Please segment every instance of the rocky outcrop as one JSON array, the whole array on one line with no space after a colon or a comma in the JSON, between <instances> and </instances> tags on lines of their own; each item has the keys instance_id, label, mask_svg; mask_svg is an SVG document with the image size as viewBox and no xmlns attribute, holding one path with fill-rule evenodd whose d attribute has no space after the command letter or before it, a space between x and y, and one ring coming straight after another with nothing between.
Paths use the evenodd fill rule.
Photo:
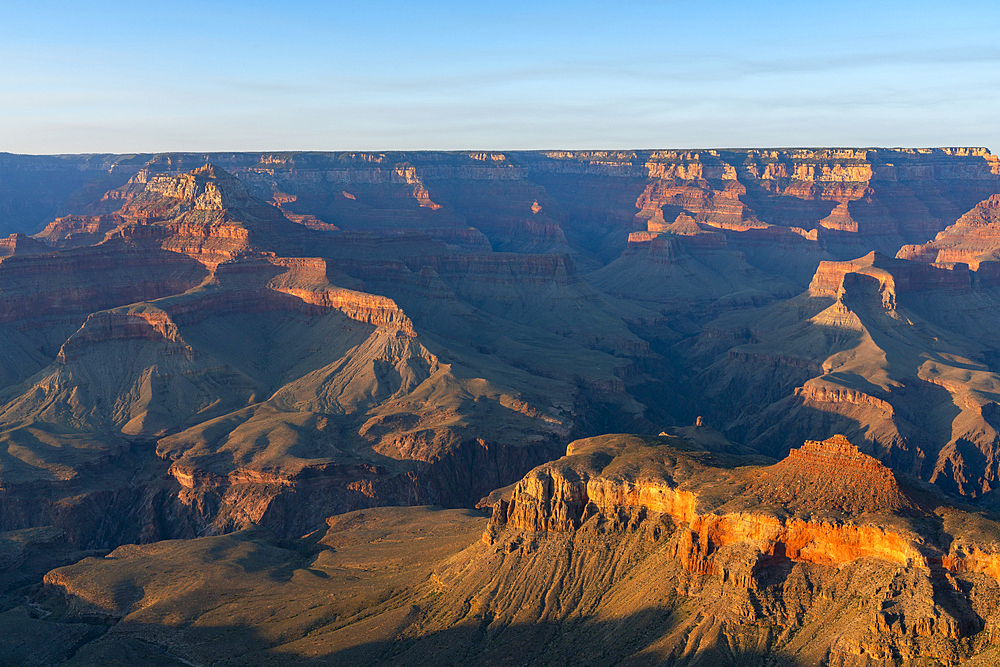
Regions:
<instances>
[{"instance_id":1,"label":"rocky outcrop","mask_svg":"<svg viewBox=\"0 0 1000 667\"><path fill-rule=\"evenodd\" d=\"M980 202L952 225L937 234L933 241L920 245L905 245L899 251L896 257L915 261L947 265L964 264L977 273L983 265L995 263L1000 257L1000 194L995 194ZM985 283L991 285L997 284L993 276L984 270Z\"/></svg>"},{"instance_id":2,"label":"rocky outcrop","mask_svg":"<svg viewBox=\"0 0 1000 667\"><path fill-rule=\"evenodd\" d=\"M340 311L352 319L378 327L397 331L409 336L415 336L412 323L402 310L390 299L381 296L341 289L333 289L322 291L317 291L281 286L277 291L295 296L304 302L325 309Z\"/></svg>"},{"instance_id":3,"label":"rocky outcrop","mask_svg":"<svg viewBox=\"0 0 1000 667\"><path fill-rule=\"evenodd\" d=\"M19 233L15 233L4 239L0 239L0 259L14 255L32 254L49 251L43 243Z\"/></svg>"},{"instance_id":4,"label":"rocky outcrop","mask_svg":"<svg viewBox=\"0 0 1000 667\"><path fill-rule=\"evenodd\" d=\"M798 198L806 202L828 202L827 207L816 207L816 215L825 214L814 223L821 228L864 235L928 235L936 227L941 230L942 202L936 200L937 192L925 192L922 187L923 182L944 181L963 177L988 188L995 187L998 160L984 149L887 150L825 149L820 150L768 151L749 151L739 171L754 179L750 198L768 220L768 213L782 215L777 194ZM951 209L952 215L961 213L964 201Z\"/></svg>"},{"instance_id":5,"label":"rocky outcrop","mask_svg":"<svg viewBox=\"0 0 1000 667\"><path fill-rule=\"evenodd\" d=\"M55 220L39 236L52 246L63 247L96 243L103 232L103 239L135 244L155 245L166 251L181 253L196 258L211 269L251 250L251 236L259 240L279 232L292 234L295 226L278 209L254 197L239 179L212 164L206 164L190 172L175 175L151 172L148 168L140 171L123 187L106 195L96 206L112 212L96 216L72 216Z\"/></svg>"},{"instance_id":6,"label":"rocky outcrop","mask_svg":"<svg viewBox=\"0 0 1000 667\"><path fill-rule=\"evenodd\" d=\"M750 485L750 491L774 504L800 510L806 507L818 512L833 510L853 515L913 509L912 503L903 492L892 471L874 458L863 453L842 435L836 435L824 441L806 441L801 448L791 450L785 459L760 474L759 479Z\"/></svg>"},{"instance_id":7,"label":"rocky outcrop","mask_svg":"<svg viewBox=\"0 0 1000 667\"><path fill-rule=\"evenodd\" d=\"M843 667L957 665L974 656L986 661L994 653L995 606L1000 587L987 563L994 550L982 542L997 529L994 522L926 497L915 511L935 511L914 522L894 510L848 521L781 515L781 508L758 506L732 512L757 474L773 469L747 458L710 455L676 438L605 436L573 443L567 457L536 469L512 491L503 491L485 533L481 516L424 508L374 508L330 517L321 529L300 539L280 540L260 527L225 536L119 547L106 558L93 558L49 572L34 594L38 610L53 611L36 630L53 634L67 624L101 623L107 633L79 649L80 657L106 656L138 643L146 653L208 662L238 655L244 662L279 648L284 661L307 663L320 659L347 665L441 663L456 655L468 664L591 662L596 654L609 662L696 664L709 658L720 665L815 664ZM805 471L817 469L801 461L841 457L855 462L871 480L883 475L841 441L809 444L786 462ZM200 627L232 611L234 596L260 603L240 610L241 623L209 642ZM962 545L949 547L957 525L965 525ZM579 522L571 517L592 490ZM497 514L520 503L524 512Z\"/></svg>"},{"instance_id":8,"label":"rocky outcrop","mask_svg":"<svg viewBox=\"0 0 1000 667\"><path fill-rule=\"evenodd\" d=\"M88 346L111 341L134 340L145 340L163 343L163 350L176 354L192 354L194 350L181 339L176 325L165 312L118 310L110 310L91 314L80 329L76 332L62 345L56 358L59 363L66 363L78 357L82 350Z\"/></svg>"},{"instance_id":9,"label":"rocky outcrop","mask_svg":"<svg viewBox=\"0 0 1000 667\"><path fill-rule=\"evenodd\" d=\"M251 195L244 184L236 177L215 165L208 163L189 172L176 175L162 174L151 174L148 170L141 172L125 187L129 194L120 198L124 203L118 213L125 219L147 224L159 221L172 220L190 212L199 211L204 212L234 210L258 217L261 221L278 219L282 216L273 208ZM132 187L141 184L143 188L132 194Z\"/></svg>"},{"instance_id":10,"label":"rocky outcrop","mask_svg":"<svg viewBox=\"0 0 1000 667\"><path fill-rule=\"evenodd\" d=\"M871 408L889 416L893 416L893 408L889 402L861 391L838 387L825 386L814 384L807 384L796 389L794 395L805 401L822 404L844 404Z\"/></svg>"},{"instance_id":11,"label":"rocky outcrop","mask_svg":"<svg viewBox=\"0 0 1000 667\"><path fill-rule=\"evenodd\" d=\"M739 198L746 193L746 188L738 182L728 181L721 188L716 188L699 179L690 184L683 179L677 184L674 178L652 176L656 173L676 173L676 169L666 170L651 170L650 178L656 178L636 202L636 207L640 209L636 219L645 220L667 219L664 210L669 210L675 215L688 215L696 221L713 227L735 231L767 227ZM687 175L685 170L681 170L681 175Z\"/></svg>"},{"instance_id":12,"label":"rocky outcrop","mask_svg":"<svg viewBox=\"0 0 1000 667\"><path fill-rule=\"evenodd\" d=\"M874 251L861 258L847 262L821 262L809 287L810 294L817 296L835 296L843 289L846 274L857 274L870 276L878 281L882 292L888 294L916 291L935 291L970 292L972 284L968 265L961 264L945 266L892 259Z\"/></svg>"},{"instance_id":13,"label":"rocky outcrop","mask_svg":"<svg viewBox=\"0 0 1000 667\"><path fill-rule=\"evenodd\" d=\"M55 248L74 247L93 245L104 239L106 235L124 222L123 218L117 215L88 216L74 215L58 218L50 223L39 233L34 237Z\"/></svg>"},{"instance_id":14,"label":"rocky outcrop","mask_svg":"<svg viewBox=\"0 0 1000 667\"><path fill-rule=\"evenodd\" d=\"M855 612L843 613L844 622L832 633L823 634L824 664L861 665L884 654L911 665L929 656L957 661L972 654L971 637L983 629L990 611L975 598L999 591L994 547L959 546L903 527L892 515L929 512L929 508L913 502L889 470L838 435L825 441L807 443L776 465L756 469L736 468L706 484L692 460L679 454L663 455L664 441L646 450L645 460L634 446L583 441L574 445L563 460L534 470L514 488L509 500L498 499L482 543L485 548L519 560L523 578L544 559L554 557L556 543L574 552L600 535L614 535L623 549L633 535L669 544L667 549L648 552L664 554L691 578L678 575L677 594L696 602L699 614L690 631L701 637L699 651L710 651L714 641L697 628L704 618L725 608L747 614L745 621L712 619L726 637L740 636L767 623L778 623L784 631L768 643L768 654L790 656L808 649L790 638L809 627L820 599L805 600L787 577L800 570L814 585L845 572L866 572L879 583ZM848 519L787 517L786 513L810 509L795 500L818 499L812 509L823 513L826 500L840 498ZM693 648L666 634L656 645L673 656L686 655ZM644 576L643 560L654 557L631 552L627 579ZM675 465L649 477L651 461L672 458ZM649 571L666 572L671 566L662 555ZM974 579L980 593L966 596ZM747 503L752 509L724 511ZM975 579L975 573L987 573L988 580ZM782 508L773 515L765 507Z\"/></svg>"},{"instance_id":15,"label":"rocky outcrop","mask_svg":"<svg viewBox=\"0 0 1000 667\"><path fill-rule=\"evenodd\" d=\"M862 448L893 468L974 497L993 487L996 433L983 411L996 380L983 346L990 346L991 316L965 315L978 312L978 304L992 303L992 294L966 265L939 265L896 259L874 252L850 262L821 262L806 293L747 318L729 317L732 343L723 343L716 334L703 336L705 345L716 346L705 379L706 397L722 397L728 407L710 415L727 437L779 457L805 439L814 439L825 431L838 430L863 443ZM928 410L926 405L954 405L949 411Z\"/></svg>"},{"instance_id":16,"label":"rocky outcrop","mask_svg":"<svg viewBox=\"0 0 1000 667\"><path fill-rule=\"evenodd\" d=\"M393 300L383 296L335 287L328 283L329 264L321 258L267 258L264 263L284 270L268 282L267 287L277 292L293 296L305 303L317 307L321 310L338 310L354 320L378 327L398 331L409 336L415 336L412 322Z\"/></svg>"},{"instance_id":17,"label":"rocky outcrop","mask_svg":"<svg viewBox=\"0 0 1000 667\"><path fill-rule=\"evenodd\" d=\"M282 536L295 537L315 529L329 513L372 507L412 505L464 506L473 504L494 486L510 484L526 469L552 458L555 449L549 441L517 446L477 440L459 442L446 453L438 452L432 460L404 466L389 466L357 461L350 463L325 462L303 466L294 472L274 469L236 469L226 474L219 474L178 461L170 463L169 474L181 487L173 501L177 515L198 518L192 527L178 522L174 536L191 537L198 533L220 534L242 529L250 525L261 525Z\"/></svg>"},{"instance_id":18,"label":"rocky outcrop","mask_svg":"<svg viewBox=\"0 0 1000 667\"><path fill-rule=\"evenodd\" d=\"M906 564L926 562L907 537L873 526L857 526L820 520L789 520L746 512L723 514L698 512L697 494L666 480L621 478L617 475L570 474L565 467L547 466L534 470L515 487L509 501L501 499L495 504L490 528L483 538L490 545L504 528L536 532L576 530L592 516L613 517L624 511L628 516L653 514L669 516L675 523L689 527L676 552L687 569L707 574L716 572L710 555L726 546L745 541L760 541L766 557L779 553L796 562L846 563L859 558L878 557ZM860 453L846 438L838 435L824 442L810 441L777 465L755 472L744 492L777 506L801 510L795 496L803 497L816 512L843 511L850 515L898 511L911 506L896 482L891 471L872 458ZM578 454L573 446L567 449L567 458Z\"/></svg>"},{"instance_id":19,"label":"rocky outcrop","mask_svg":"<svg viewBox=\"0 0 1000 667\"><path fill-rule=\"evenodd\" d=\"M703 223L731 231L751 231L772 225L818 232L817 245L839 256L856 254L865 244L852 239L869 238L868 244L893 254L906 239L928 238L952 222L981 198L997 191L1000 170L996 157L984 149L955 149L913 150L803 149L796 150L676 151L544 154L554 165L529 156L521 158L543 174L557 171L649 180L637 202L640 222L662 215L669 221L682 212Z\"/></svg>"}]
</instances>

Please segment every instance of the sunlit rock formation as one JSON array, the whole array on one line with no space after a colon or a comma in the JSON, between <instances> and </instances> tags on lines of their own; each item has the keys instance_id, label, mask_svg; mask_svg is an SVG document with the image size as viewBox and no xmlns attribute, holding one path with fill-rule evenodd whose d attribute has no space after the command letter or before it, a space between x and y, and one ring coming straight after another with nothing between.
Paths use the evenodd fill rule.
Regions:
<instances>
[{"instance_id":1,"label":"sunlit rock formation","mask_svg":"<svg viewBox=\"0 0 1000 667\"><path fill-rule=\"evenodd\" d=\"M959 664L971 658L987 662L997 655L995 602L1000 594L994 540L1000 524L948 504L942 497L893 474L840 436L806 444L777 465L757 458L710 454L679 438L610 435L574 442L563 459L538 467L511 489L496 491L489 522L472 514L421 508L363 510L329 518L325 527L299 540L279 542L259 528L221 537L121 547L105 558L92 558L49 572L34 598L39 609L54 612L35 625L40 636L58 637L63 625L98 623L110 628L100 639L87 641L77 654L90 661L132 647L136 653L210 662L223 656L252 661L273 656L293 665L325 660L339 664L424 664L460 658L467 664L586 662L599 655L609 662L725 665L816 664L841 666ZM861 503L828 510L818 505L818 497L834 498L844 489L831 486L841 469L851 470L849 484L874 490L853 495ZM210 623L226 628L207 639L201 627ZM777 492L794 506L768 504ZM237 608L236 597L258 601ZM74 639L52 642L57 650Z\"/></svg>"}]
</instances>

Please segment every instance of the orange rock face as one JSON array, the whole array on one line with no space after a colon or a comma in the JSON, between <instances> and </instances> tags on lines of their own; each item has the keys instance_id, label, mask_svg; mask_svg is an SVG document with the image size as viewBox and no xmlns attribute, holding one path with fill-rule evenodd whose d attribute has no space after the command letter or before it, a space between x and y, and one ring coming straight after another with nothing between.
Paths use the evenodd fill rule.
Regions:
<instances>
[{"instance_id":1,"label":"orange rock face","mask_svg":"<svg viewBox=\"0 0 1000 667\"><path fill-rule=\"evenodd\" d=\"M653 181L635 204L640 210L636 218L643 219L664 219L661 210L666 207L691 213L695 221L719 228L737 231L766 227L740 199L741 195L745 194L745 187L735 182L728 183L721 189L712 188L707 182L697 180L692 183L676 183L674 179ZM651 169L651 174L661 170ZM672 170L664 173L675 173Z\"/></svg>"},{"instance_id":2,"label":"orange rock face","mask_svg":"<svg viewBox=\"0 0 1000 667\"><path fill-rule=\"evenodd\" d=\"M975 549L960 550L947 555L931 556L913 537L882 526L818 518L784 518L763 512L743 511L729 513L700 512L697 491L687 490L667 480L608 477L578 469L550 465L537 468L516 485L509 500L498 500L483 541L492 545L503 530L539 532L576 530L591 518L662 516L668 517L681 528L673 553L686 570L705 575L725 575L727 549L739 544L751 545L759 558L784 558L797 562L839 566L860 559L872 558L928 569L932 562L942 562L944 567L954 572L972 571L988 573L1000 582L999 555ZM848 516L883 515L918 510L899 485L892 471L860 451L842 435L836 435L825 441L808 441L777 464L748 473L739 493L762 505L814 511L821 515L834 510ZM570 462L575 451L566 452Z\"/></svg>"},{"instance_id":3,"label":"orange rock face","mask_svg":"<svg viewBox=\"0 0 1000 667\"><path fill-rule=\"evenodd\" d=\"M603 450L594 439L577 442L562 460L533 470L513 491L509 500L499 499L481 547L500 557L489 566L504 572L516 558L518 579L531 577L540 565L565 550L574 561L587 559L604 536L613 536L622 551L598 551L612 572L627 557L627 579L649 577L639 585L640 596L670 571L667 587L702 611L716 635L705 633L699 642L702 650L733 637L745 637L772 623L783 629L767 651L815 651L839 665L864 665L869 659L915 664L932 656L946 656L953 665L984 647L967 643L982 630L997 627L989 603L1000 585L997 545L955 544L949 536L940 541L930 524L900 522L901 517L931 514L932 507L911 501L893 473L841 436L805 443L778 464L760 468L700 469L694 460L661 452L666 443L649 443L645 460L637 449L605 435ZM829 519L786 515L813 499L817 510L837 502L849 519ZM825 629L806 645L786 639L813 621ZM834 592L833 581L848 582L861 599ZM666 548L641 549L638 544L656 544L667 539ZM691 643L674 648L669 655L693 651ZM830 626L831 605L838 606L837 623ZM677 637L663 635L657 645L670 645ZM669 460L672 465L654 472L658 460ZM629 594L617 592L614 598L618 603ZM501 596L509 582L496 589ZM706 502L719 509L705 511ZM592 562L586 575L594 576ZM735 505L746 509L725 511Z\"/></svg>"},{"instance_id":4,"label":"orange rock face","mask_svg":"<svg viewBox=\"0 0 1000 667\"><path fill-rule=\"evenodd\" d=\"M771 517L749 514L722 515L709 515L696 518L690 525L690 531L683 534L676 547L676 555L686 570L707 575L723 575L726 564L713 556L724 548L743 543L750 544L759 550L760 557L783 557L795 562L812 563L824 565L842 565L862 558L876 558L906 565L925 564L918 550L904 537L877 527L844 525L820 521L782 520Z\"/></svg>"},{"instance_id":5,"label":"orange rock face","mask_svg":"<svg viewBox=\"0 0 1000 667\"><path fill-rule=\"evenodd\" d=\"M903 510L912 506L901 490L892 471L874 458L862 453L841 434L824 441L807 441L800 449L792 449L787 457L779 463L761 472L759 479L750 485L751 491L778 504L788 504L799 507L806 503L817 510L834 509L849 514L860 514Z\"/></svg>"},{"instance_id":6,"label":"orange rock face","mask_svg":"<svg viewBox=\"0 0 1000 667\"><path fill-rule=\"evenodd\" d=\"M608 436L576 442L561 460L536 469L506 499L499 499L481 544L490 572L500 572L484 591L501 610L506 592L564 554L573 564L587 563L578 576L607 581L622 577L603 597L620 606L632 597L699 609L680 638L663 629L655 642L661 661L712 650L721 643L768 635L767 655L802 655L803 665L819 659L850 667L890 661L909 666L933 659L955 665L985 648L997 625L992 602L1000 588L996 544L988 542L997 525L964 532L970 543L959 543L947 527L943 538L935 520L976 522L959 510L941 507L935 499L911 500L912 487L899 483L891 472L841 436L807 442L775 466L755 467L699 468L711 458L706 452L682 454L663 451L672 441L647 442L647 450L628 441L628 436ZM816 509L838 499L847 518L836 519L802 515L808 500L819 500ZM808 627L808 642L795 639Z\"/></svg>"}]
</instances>

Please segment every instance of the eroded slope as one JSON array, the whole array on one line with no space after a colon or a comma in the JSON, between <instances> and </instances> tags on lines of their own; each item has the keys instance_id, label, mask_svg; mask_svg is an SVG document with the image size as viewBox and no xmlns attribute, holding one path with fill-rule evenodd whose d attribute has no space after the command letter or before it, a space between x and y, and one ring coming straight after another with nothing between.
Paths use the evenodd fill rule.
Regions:
<instances>
[{"instance_id":1,"label":"eroded slope","mask_svg":"<svg viewBox=\"0 0 1000 667\"><path fill-rule=\"evenodd\" d=\"M808 443L782 463L707 453L673 437L604 436L572 443L564 459L537 468L495 502L490 522L468 513L412 509L367 510L330 518L327 529L304 539L280 543L261 532L121 548L107 557L51 571L36 598L47 616L38 629L55 637L66 622L109 623L112 629L78 651L69 665L132 658L219 664L444 664L549 664L561 662L597 664L852 665L956 665L972 657L988 661L993 655L1000 586L996 545L1000 525L984 515L948 504L937 494L893 474L842 438ZM847 485L869 487L839 509L824 501L840 498ZM854 470L849 481L835 473Z\"/></svg>"}]
</instances>

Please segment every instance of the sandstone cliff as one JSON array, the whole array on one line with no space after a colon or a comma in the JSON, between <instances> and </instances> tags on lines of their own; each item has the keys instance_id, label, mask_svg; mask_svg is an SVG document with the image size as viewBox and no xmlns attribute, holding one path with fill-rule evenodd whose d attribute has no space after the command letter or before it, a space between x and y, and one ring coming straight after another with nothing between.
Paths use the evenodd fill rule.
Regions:
<instances>
[{"instance_id":1,"label":"sandstone cliff","mask_svg":"<svg viewBox=\"0 0 1000 667\"><path fill-rule=\"evenodd\" d=\"M50 571L35 598L39 609L52 612L34 631L54 638L66 623L101 623L112 627L100 640L86 642L77 660L108 658L129 647L142 657L156 652L187 661L211 662L222 657L263 662L277 655L285 663L419 664L461 661L472 664L587 662L638 664L804 665L873 666L957 665L970 658L989 661L995 654L996 601L1000 599L995 541L1000 524L950 505L892 474L841 438L809 443L781 463L706 453L680 439L603 436L573 443L563 459L538 467L494 504L489 523L473 515L422 508L364 510L330 518L325 528L298 541L278 542L264 531L121 548L109 555ZM847 466L854 486L872 488L837 516L802 505L790 513L759 502L776 492L805 501L842 491L828 485ZM208 624L226 628L208 637L198 629ZM254 606L232 602L237 597L257 600Z\"/></svg>"},{"instance_id":2,"label":"sandstone cliff","mask_svg":"<svg viewBox=\"0 0 1000 667\"><path fill-rule=\"evenodd\" d=\"M316 229L435 228L478 227L498 250L572 252L580 262L607 261L622 250L638 209L640 223L661 214L670 222L681 212L726 231L735 242L755 248L753 232L773 226L819 233L810 249L846 259L874 248L892 255L904 244L923 243L998 189L997 158L984 149L845 149L463 153L307 153L209 154L48 159L11 156L5 169L52 179L58 175L79 185L81 178L93 181L71 197L64 192L66 212L100 216L126 210L133 199L143 200L142 190L210 162L236 175L261 200L271 201L301 221L312 220ZM760 268L781 266L766 257L757 262L752 251L747 256ZM170 186L162 192L179 195L184 188ZM101 186L114 188L101 198Z\"/></svg>"},{"instance_id":3,"label":"sandstone cliff","mask_svg":"<svg viewBox=\"0 0 1000 667\"><path fill-rule=\"evenodd\" d=\"M978 274L986 278L985 282L995 284L995 267L985 267L983 263L995 263L1000 255L1000 195L993 195L979 203L950 226L938 233L934 240L922 245L907 245L900 249L897 257L924 262L947 264L963 263ZM979 274L981 268L986 270Z\"/></svg>"},{"instance_id":4,"label":"sandstone cliff","mask_svg":"<svg viewBox=\"0 0 1000 667\"><path fill-rule=\"evenodd\" d=\"M643 585L649 598L671 591L659 604L676 609L683 599L697 599L698 613L676 619L685 632L663 629L644 652L684 664L699 654L715 655L719 643L728 644L733 665L754 660L755 650L794 662L816 660L818 664L918 664L925 659L956 663L986 645L965 640L986 628L991 611L975 594L958 601L953 591L970 590L954 581L968 566L989 573L988 559L960 564L968 549L936 541L919 516L950 515L934 499L900 484L888 470L839 436L823 442L808 442L776 466L707 471L704 456L625 439L604 438L572 444L565 459L535 470L513 490L510 500L498 500L483 544L507 556L492 581L516 587L506 569L530 570L567 549L621 584L611 588L593 611L638 600ZM663 549L650 548L619 538L614 554L603 569L587 557L588 534L643 535L645 540L666 541ZM487 594L493 618L514 618L517 612L507 605L504 593ZM843 585L871 588L855 607L844 599ZM988 597L995 595L998 582L993 576L974 579ZM652 582L653 571L691 572L690 576L672 573L669 587ZM827 625L831 608L839 608L839 623ZM455 568L456 586L469 573ZM988 531L978 537L989 542L996 533ZM569 532L570 543L553 536Z\"/></svg>"}]
</instances>

